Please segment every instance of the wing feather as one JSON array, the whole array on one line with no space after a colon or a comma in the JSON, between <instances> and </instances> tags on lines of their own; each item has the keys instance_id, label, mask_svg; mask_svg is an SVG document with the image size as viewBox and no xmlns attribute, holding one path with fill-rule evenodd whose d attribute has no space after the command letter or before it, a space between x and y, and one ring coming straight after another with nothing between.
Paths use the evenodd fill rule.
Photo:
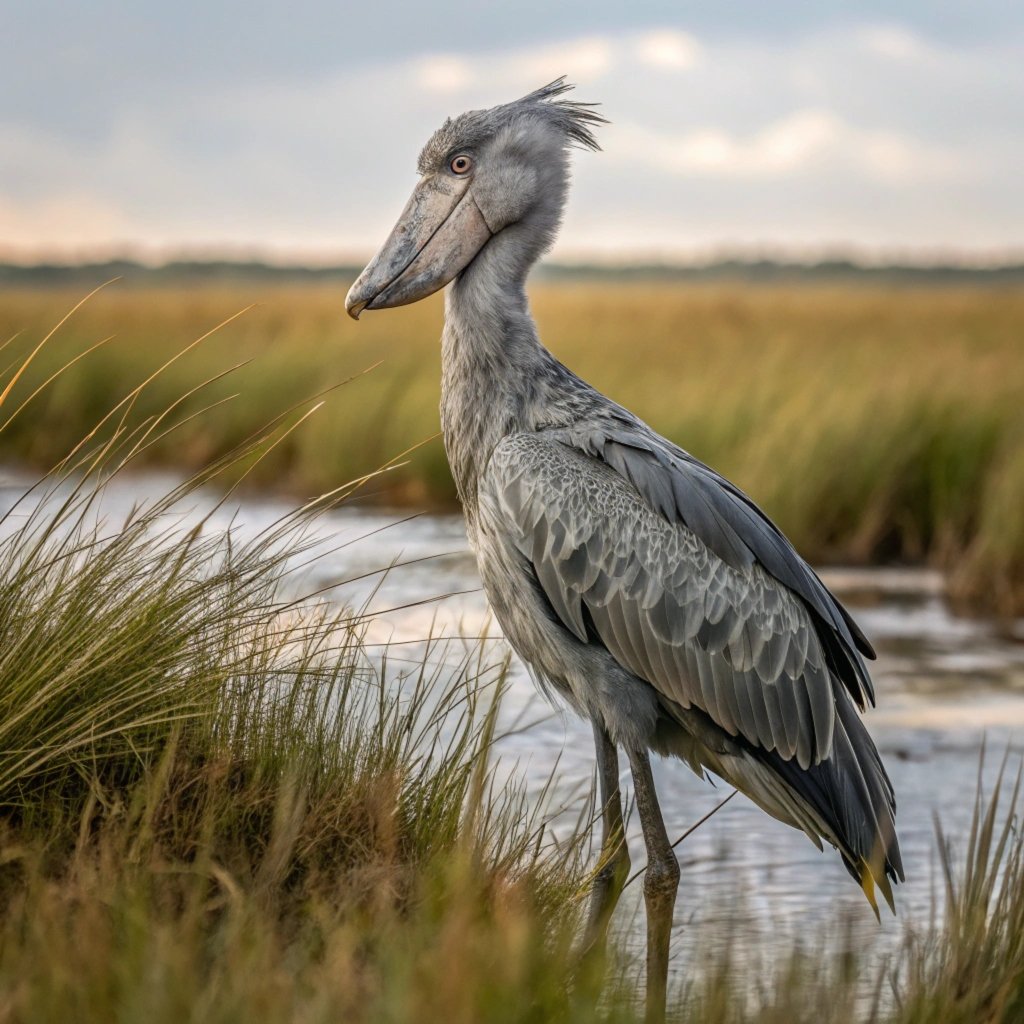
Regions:
<instances>
[{"instance_id":1,"label":"wing feather","mask_svg":"<svg viewBox=\"0 0 1024 1024\"><path fill-rule=\"evenodd\" d=\"M812 613L813 623L828 646L836 673L861 708L874 701L873 687L861 655L874 658L874 651L851 617L777 528L742 491L688 453L651 432L624 410L618 410L618 423L584 421L573 427L548 432L551 436L604 462L635 487L651 509L667 520L684 524L728 567L744 571L756 562L788 592L797 595Z\"/></svg>"},{"instance_id":2,"label":"wing feather","mask_svg":"<svg viewBox=\"0 0 1024 1024\"><path fill-rule=\"evenodd\" d=\"M732 529L706 501L702 507L732 553L727 561L684 524L667 522L616 469L542 434L507 437L494 452L483 489L498 505L501 519L514 527L516 546L529 561L557 617L581 642L588 642L588 623L617 661L683 707L698 706L729 734L808 766L829 755L833 735L832 691L807 606L753 560L734 557ZM621 445L613 450L624 468L630 465Z\"/></svg>"}]
</instances>

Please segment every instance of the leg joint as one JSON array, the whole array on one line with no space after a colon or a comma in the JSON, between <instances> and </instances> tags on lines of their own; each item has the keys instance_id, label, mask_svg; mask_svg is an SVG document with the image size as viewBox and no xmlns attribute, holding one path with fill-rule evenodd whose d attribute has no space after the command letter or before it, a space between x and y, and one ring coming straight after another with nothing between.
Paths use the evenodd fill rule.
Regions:
<instances>
[{"instance_id":1,"label":"leg joint","mask_svg":"<svg viewBox=\"0 0 1024 1024\"><path fill-rule=\"evenodd\" d=\"M680 876L680 869L675 854L669 851L666 856L650 861L644 877L644 892L647 897L663 897L670 896L674 897L677 890Z\"/></svg>"}]
</instances>

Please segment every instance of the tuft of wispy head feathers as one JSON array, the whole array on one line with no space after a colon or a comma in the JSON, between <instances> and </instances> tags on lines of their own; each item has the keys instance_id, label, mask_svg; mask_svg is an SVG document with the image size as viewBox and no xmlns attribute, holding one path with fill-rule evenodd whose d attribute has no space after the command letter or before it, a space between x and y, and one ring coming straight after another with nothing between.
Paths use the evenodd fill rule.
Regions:
<instances>
[{"instance_id":1,"label":"tuft of wispy head feathers","mask_svg":"<svg viewBox=\"0 0 1024 1024\"><path fill-rule=\"evenodd\" d=\"M546 85L528 94L509 106L531 105L540 106L546 114L562 128L571 144L579 148L597 151L601 148L593 132L593 127L609 123L607 118L596 111L598 104L567 100L557 98L573 90L576 86L566 81L566 76L561 76Z\"/></svg>"},{"instance_id":2,"label":"tuft of wispy head feathers","mask_svg":"<svg viewBox=\"0 0 1024 1024\"><path fill-rule=\"evenodd\" d=\"M552 124L563 133L568 146L595 151L601 149L592 129L598 125L607 124L608 120L596 111L596 104L560 99L575 87L562 76L517 100L487 109L470 111L449 119L436 131L421 152L418 163L420 172L425 173L442 165L459 149L471 149L482 145L519 118L533 116Z\"/></svg>"}]
</instances>

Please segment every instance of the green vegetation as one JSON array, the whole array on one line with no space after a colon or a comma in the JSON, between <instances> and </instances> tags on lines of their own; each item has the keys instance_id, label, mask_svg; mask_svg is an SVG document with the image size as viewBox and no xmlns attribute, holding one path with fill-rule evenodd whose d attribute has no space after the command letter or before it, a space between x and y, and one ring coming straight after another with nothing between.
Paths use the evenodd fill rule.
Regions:
<instances>
[{"instance_id":1,"label":"green vegetation","mask_svg":"<svg viewBox=\"0 0 1024 1024\"><path fill-rule=\"evenodd\" d=\"M217 530L199 513L183 520L181 505L196 505L195 488L258 467L316 422L271 421L165 498L116 520L97 515L105 481L145 457L162 432L191 430L190 410L170 402L156 418L140 417L126 402L0 520L0 1018L18 1024L60 1020L125 1024L351 1021L355 1024L638 1021L640 965L594 955L581 961L575 945L587 881L584 830L554 846L539 812L491 766L504 666L489 665L481 647L440 672L431 658L398 675L362 643L363 612L303 599L296 568L315 556L314 520L347 492L311 502L250 540ZM946 910L886 963L859 949L744 950L741 942L709 945L735 958L689 964L673 999L673 1015L692 1024L851 1024L1014 1024L1024 1012L1024 843L1015 825L1016 787L1005 820L982 797L965 851L942 839Z\"/></svg>"},{"instance_id":2,"label":"green vegetation","mask_svg":"<svg viewBox=\"0 0 1024 1024\"><path fill-rule=\"evenodd\" d=\"M302 598L295 570L316 555L311 526L335 498L313 502L248 541L209 526L206 515L184 519L182 508L209 502L195 490L271 450L289 431L271 427L164 498L113 521L99 509L106 480L127 468L149 440L187 415L172 408L161 422L110 417L101 431L3 516L0 566L0 1019L18 1021L522 1020L520 993L532 992L531 1014L571 1019L578 1000L597 998L597 964L566 984L584 875L578 842L553 849L515 782L496 786L490 761L505 666L486 663L483 646L445 664L432 649L416 669L397 674L363 645L364 612Z\"/></svg>"},{"instance_id":3,"label":"green vegetation","mask_svg":"<svg viewBox=\"0 0 1024 1024\"><path fill-rule=\"evenodd\" d=\"M952 595L966 607L1012 614L1024 609L1024 351L1024 291L997 288L759 287L732 285L562 284L536 286L533 303L546 341L562 360L685 447L730 476L770 512L806 556L818 562L926 561L947 571ZM344 283L332 284L140 288L113 285L87 302L40 352L34 368L37 381L110 334L114 338L76 363L4 431L0 458L46 468L138 381L176 353L182 338L195 337L248 306L257 304L165 370L136 402L137 412L153 414L202 379L250 358L253 363L203 391L206 402L238 395L147 449L144 460L191 470L234 446L273 410L380 363L365 377L332 396L309 427L280 444L253 473L252 482L306 495L333 488L427 440L401 467L364 489L384 501L438 506L454 501L438 430L440 300L349 321L342 310ZM19 334L6 350L14 367L81 293L64 290L8 289L0 293L0 341ZM22 380L7 403L13 409L31 388Z\"/></svg>"}]
</instances>

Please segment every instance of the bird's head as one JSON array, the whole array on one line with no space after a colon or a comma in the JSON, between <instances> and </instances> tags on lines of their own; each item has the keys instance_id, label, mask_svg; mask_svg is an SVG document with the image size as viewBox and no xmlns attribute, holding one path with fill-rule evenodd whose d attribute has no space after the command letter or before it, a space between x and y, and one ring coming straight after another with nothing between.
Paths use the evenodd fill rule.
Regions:
<instances>
[{"instance_id":1,"label":"bird's head","mask_svg":"<svg viewBox=\"0 0 1024 1024\"><path fill-rule=\"evenodd\" d=\"M446 121L427 142L419 157L420 180L384 246L355 282L346 297L346 309L354 319L365 309L381 309L415 302L439 290L460 275L495 236L502 235L517 263L531 264L552 242L560 220L568 182L568 148L598 149L592 127L605 121L591 106L559 98L573 87L560 79L518 100L485 110L471 111Z\"/></svg>"}]
</instances>

